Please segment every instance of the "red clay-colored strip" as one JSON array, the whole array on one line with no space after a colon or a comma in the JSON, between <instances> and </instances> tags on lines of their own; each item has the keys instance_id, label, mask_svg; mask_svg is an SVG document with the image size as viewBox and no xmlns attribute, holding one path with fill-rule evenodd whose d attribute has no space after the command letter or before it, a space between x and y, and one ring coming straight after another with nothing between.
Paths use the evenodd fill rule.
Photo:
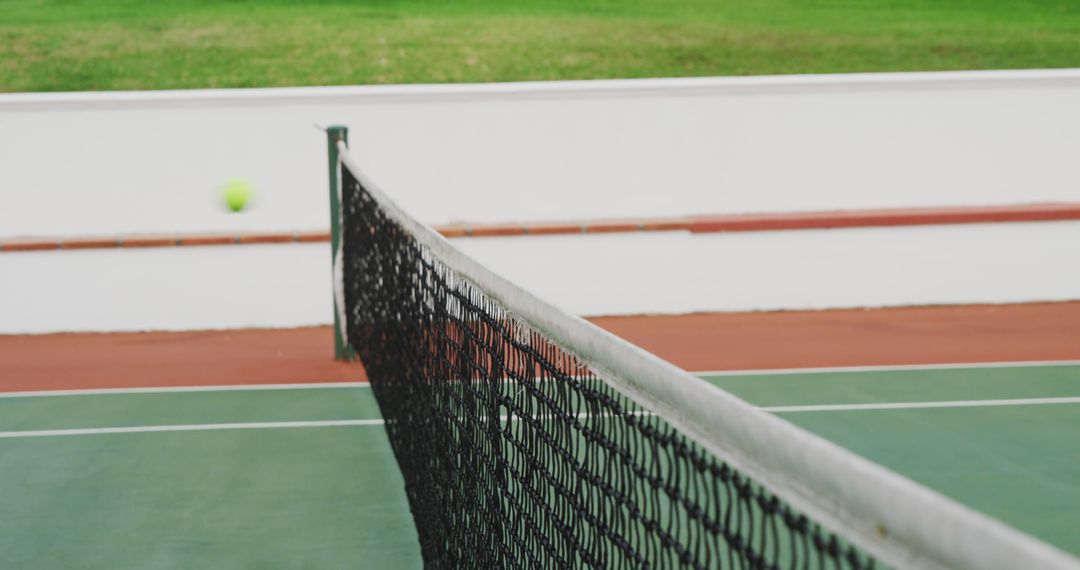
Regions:
<instances>
[{"instance_id":1,"label":"red clay-colored strip","mask_svg":"<svg viewBox=\"0 0 1080 570\"><path fill-rule=\"evenodd\" d=\"M56 240L13 240L0 243L0 251L7 252L18 252L35 251L54 250L60 248L60 242Z\"/></svg>"},{"instance_id":2,"label":"red clay-colored strip","mask_svg":"<svg viewBox=\"0 0 1080 570\"><path fill-rule=\"evenodd\" d=\"M117 247L119 246L119 240L115 238L78 238L61 241L58 246L62 249L99 249Z\"/></svg>"},{"instance_id":3,"label":"red clay-colored strip","mask_svg":"<svg viewBox=\"0 0 1080 570\"><path fill-rule=\"evenodd\" d=\"M283 243L287 243L295 241L293 234L263 233L259 234L248 234L238 236L238 244L260 244Z\"/></svg>"},{"instance_id":4,"label":"red clay-colored strip","mask_svg":"<svg viewBox=\"0 0 1080 570\"><path fill-rule=\"evenodd\" d=\"M123 238L120 242L120 247L127 248L141 248L162 247L175 246L180 244L180 240L176 236L165 235L161 236L140 236Z\"/></svg>"},{"instance_id":5,"label":"red clay-colored strip","mask_svg":"<svg viewBox=\"0 0 1080 570\"><path fill-rule=\"evenodd\" d=\"M730 215L694 218L690 226L691 232L731 232L868 227L1017 222L1072 220L1080 219L1080 204L1038 204L1034 205L946 208L864 210L858 211L814 212L782 214Z\"/></svg>"},{"instance_id":6,"label":"red clay-colored strip","mask_svg":"<svg viewBox=\"0 0 1080 570\"><path fill-rule=\"evenodd\" d=\"M454 238L465 237L470 234L469 228L462 226L440 226L433 228L440 234L447 238Z\"/></svg>"},{"instance_id":7,"label":"red clay-colored strip","mask_svg":"<svg viewBox=\"0 0 1080 570\"><path fill-rule=\"evenodd\" d=\"M642 231L645 224L638 222L610 222L608 223L601 223L589 224L585 226L585 233L628 233Z\"/></svg>"},{"instance_id":8,"label":"red clay-colored strip","mask_svg":"<svg viewBox=\"0 0 1080 570\"><path fill-rule=\"evenodd\" d=\"M490 226L472 227L469 235L476 237L492 237L517 236L526 235L527 231L526 227L521 225L513 226L509 224L504 226Z\"/></svg>"},{"instance_id":9,"label":"red clay-colored strip","mask_svg":"<svg viewBox=\"0 0 1080 570\"><path fill-rule=\"evenodd\" d=\"M220 245L229 245L237 243L237 237L233 235L223 234L206 234L204 235L198 235L182 236L178 238L178 245L183 246L197 246Z\"/></svg>"},{"instance_id":10,"label":"red clay-colored strip","mask_svg":"<svg viewBox=\"0 0 1080 570\"><path fill-rule=\"evenodd\" d=\"M612 317L592 318L593 323L686 369L697 371L818 367L1022 361L1078 360L1080 351L1080 302L839 310ZM365 380L362 364L333 361L333 328L325 326L308 328L138 333L77 333L37 335L0 335L0 392L42 390L166 386L263 384Z\"/></svg>"},{"instance_id":11,"label":"red clay-colored strip","mask_svg":"<svg viewBox=\"0 0 1080 570\"><path fill-rule=\"evenodd\" d=\"M526 227L527 235L554 235L577 234L586 232L586 226L579 224L538 224L536 225L530 225Z\"/></svg>"},{"instance_id":12,"label":"red clay-colored strip","mask_svg":"<svg viewBox=\"0 0 1080 570\"><path fill-rule=\"evenodd\" d=\"M435 227L446 238L474 237L506 237L510 236L673 231L688 231L696 233L766 231L842 228L1075 220L1080 220L1080 203L1006 206L870 210L682 217L629 220L605 220L538 223L496 224L477 226L464 224ZM40 251L62 249L97 249L121 247L126 248L329 242L331 238L327 232L283 232L278 233L228 234L200 234L182 235L17 239L0 242L0 252Z\"/></svg>"},{"instance_id":13,"label":"red clay-colored strip","mask_svg":"<svg viewBox=\"0 0 1080 570\"><path fill-rule=\"evenodd\" d=\"M331 239L329 232L299 232L294 234L296 242L303 243L325 242L329 242Z\"/></svg>"},{"instance_id":14,"label":"red clay-colored strip","mask_svg":"<svg viewBox=\"0 0 1080 570\"><path fill-rule=\"evenodd\" d=\"M691 225L691 220L684 218L674 218L669 220L646 220L642 222L640 231L666 231L689 230Z\"/></svg>"}]
</instances>

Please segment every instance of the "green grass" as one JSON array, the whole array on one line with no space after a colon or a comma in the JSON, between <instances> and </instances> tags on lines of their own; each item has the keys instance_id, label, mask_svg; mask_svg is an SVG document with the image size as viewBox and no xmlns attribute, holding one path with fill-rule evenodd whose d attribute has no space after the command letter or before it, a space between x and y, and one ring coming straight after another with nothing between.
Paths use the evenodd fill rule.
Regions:
<instances>
[{"instance_id":1,"label":"green grass","mask_svg":"<svg viewBox=\"0 0 1080 570\"><path fill-rule=\"evenodd\" d=\"M498 81L880 71L1080 67L1080 3L1072 0L769 0L269 0L0 0L0 91L54 91Z\"/></svg>"}]
</instances>

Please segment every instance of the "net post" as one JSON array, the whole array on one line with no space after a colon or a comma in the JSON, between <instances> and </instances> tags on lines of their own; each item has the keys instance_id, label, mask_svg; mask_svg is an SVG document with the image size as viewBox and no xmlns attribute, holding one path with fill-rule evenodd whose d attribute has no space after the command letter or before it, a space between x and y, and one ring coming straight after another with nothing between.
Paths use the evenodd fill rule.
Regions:
<instances>
[{"instance_id":1,"label":"net post","mask_svg":"<svg viewBox=\"0 0 1080 570\"><path fill-rule=\"evenodd\" d=\"M330 207L331 221L330 226L334 307L334 352L336 360L352 360L354 356L347 346L343 332L339 307L343 306L344 299L339 299L342 289L338 281L341 277L341 272L338 266L340 257L341 199L338 141L348 144L348 127L336 125L325 128L327 139Z\"/></svg>"}]
</instances>

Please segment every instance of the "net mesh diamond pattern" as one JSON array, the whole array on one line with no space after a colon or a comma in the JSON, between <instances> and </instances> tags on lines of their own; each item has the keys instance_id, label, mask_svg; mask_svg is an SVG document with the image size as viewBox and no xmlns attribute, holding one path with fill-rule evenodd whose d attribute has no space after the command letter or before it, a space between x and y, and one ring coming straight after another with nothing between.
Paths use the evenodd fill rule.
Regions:
<instances>
[{"instance_id":1,"label":"net mesh diamond pattern","mask_svg":"<svg viewBox=\"0 0 1080 570\"><path fill-rule=\"evenodd\" d=\"M599 372L533 329L448 266L387 215L346 166L341 167L345 314L348 342L365 367L386 423L386 430L403 475L427 568L874 568L871 559L679 433L659 417L608 386Z\"/></svg>"}]
</instances>

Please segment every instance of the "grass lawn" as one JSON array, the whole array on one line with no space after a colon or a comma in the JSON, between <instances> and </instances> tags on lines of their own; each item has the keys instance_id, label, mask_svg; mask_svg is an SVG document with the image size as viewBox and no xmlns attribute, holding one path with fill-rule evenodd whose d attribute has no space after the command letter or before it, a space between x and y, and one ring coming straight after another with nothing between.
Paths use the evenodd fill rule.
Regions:
<instances>
[{"instance_id":1,"label":"grass lawn","mask_svg":"<svg viewBox=\"0 0 1080 570\"><path fill-rule=\"evenodd\" d=\"M880 71L1080 67L1080 2L1073 0L262 0L0 0L0 91L48 91L494 81Z\"/></svg>"}]
</instances>

